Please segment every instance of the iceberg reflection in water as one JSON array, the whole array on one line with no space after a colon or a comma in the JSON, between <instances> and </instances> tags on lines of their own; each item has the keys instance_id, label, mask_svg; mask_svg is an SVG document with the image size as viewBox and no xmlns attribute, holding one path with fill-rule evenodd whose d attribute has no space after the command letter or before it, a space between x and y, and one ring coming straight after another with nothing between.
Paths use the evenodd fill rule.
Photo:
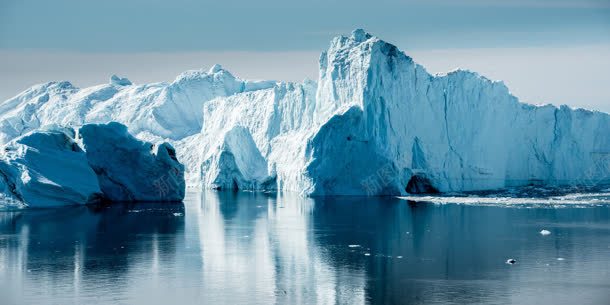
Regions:
<instances>
[{"instance_id":1,"label":"iceberg reflection in water","mask_svg":"<svg viewBox=\"0 0 610 305\"><path fill-rule=\"evenodd\" d=\"M401 199L342 197L318 199L248 193L188 193L184 204L137 204L106 207L81 207L0 212L0 292L3 304L119 304L278 303L500 303L576 304L603 303L609 300L610 240L610 205L600 205L583 208L540 206L519 209L494 206L413 203ZM539 233L543 228L553 233L545 237ZM510 258L517 260L513 265L504 263Z\"/></svg>"}]
</instances>

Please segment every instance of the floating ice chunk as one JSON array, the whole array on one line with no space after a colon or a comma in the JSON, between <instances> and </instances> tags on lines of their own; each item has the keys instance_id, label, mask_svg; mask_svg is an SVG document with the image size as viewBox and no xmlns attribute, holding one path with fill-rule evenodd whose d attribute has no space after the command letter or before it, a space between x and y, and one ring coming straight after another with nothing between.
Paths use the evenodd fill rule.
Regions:
<instances>
[{"instance_id":1,"label":"floating ice chunk","mask_svg":"<svg viewBox=\"0 0 610 305\"><path fill-rule=\"evenodd\" d=\"M3 152L0 156L0 198L19 201L30 207L70 205L91 203L103 200L114 201L178 201L183 199L185 190L183 172L183 167L177 160L175 150L168 144L164 143L157 146L137 140L127 132L127 127L118 123L110 123L103 125L85 125L80 128L78 138L74 130L57 126L46 127L29 133L14 140L1 148ZM85 150L79 144L81 140Z\"/></svg>"},{"instance_id":2,"label":"floating ice chunk","mask_svg":"<svg viewBox=\"0 0 610 305\"><path fill-rule=\"evenodd\" d=\"M544 236L549 235L552 233L548 230L544 229L539 232L539 233Z\"/></svg>"},{"instance_id":3,"label":"floating ice chunk","mask_svg":"<svg viewBox=\"0 0 610 305\"><path fill-rule=\"evenodd\" d=\"M564 261L565 259L561 257L559 257L558 256L557 261Z\"/></svg>"},{"instance_id":4,"label":"floating ice chunk","mask_svg":"<svg viewBox=\"0 0 610 305\"><path fill-rule=\"evenodd\" d=\"M352 244L347 246L350 248L358 248L362 246L356 244Z\"/></svg>"},{"instance_id":5,"label":"floating ice chunk","mask_svg":"<svg viewBox=\"0 0 610 305\"><path fill-rule=\"evenodd\" d=\"M4 197L19 201L30 207L45 207L84 204L99 201L102 195L95 173L89 165L85 153L74 140L74 130L53 126L38 131L29 133L10 142L2 148L3 154L0 155L0 192Z\"/></svg>"},{"instance_id":6,"label":"floating ice chunk","mask_svg":"<svg viewBox=\"0 0 610 305\"><path fill-rule=\"evenodd\" d=\"M90 124L82 126L79 130L79 136L82 140L88 162L98 176L99 183L105 198L111 201L180 201L184 199L185 191L184 166L178 162L174 148L166 143L156 145L138 140L128 133L126 126L115 122L105 124Z\"/></svg>"}]
</instances>

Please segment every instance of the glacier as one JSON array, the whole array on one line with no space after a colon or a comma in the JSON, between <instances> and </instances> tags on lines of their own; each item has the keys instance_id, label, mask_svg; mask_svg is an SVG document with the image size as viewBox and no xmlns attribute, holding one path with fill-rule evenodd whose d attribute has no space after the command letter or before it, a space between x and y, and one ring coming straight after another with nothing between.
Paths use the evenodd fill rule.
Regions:
<instances>
[{"instance_id":1,"label":"glacier","mask_svg":"<svg viewBox=\"0 0 610 305\"><path fill-rule=\"evenodd\" d=\"M138 140L129 134L126 126L114 122L107 124L85 124L77 130L56 125L43 126L16 138L3 146L0 156L0 201L9 202L9 206L48 207L94 203L105 201L181 201L185 196L184 167L176 159L174 149L167 143L156 145Z\"/></svg>"},{"instance_id":2,"label":"glacier","mask_svg":"<svg viewBox=\"0 0 610 305\"><path fill-rule=\"evenodd\" d=\"M198 188L279 191L289 191L311 196L338 195L404 195L416 193L492 190L529 185L559 186L570 185L610 185L610 115L601 112L549 105L535 106L519 102L502 82L490 80L473 72L460 70L433 76L397 47L359 29L350 35L335 37L319 58L319 78L298 83L242 80L216 64L210 70L185 71L171 83L134 84L126 78L112 76L109 83L80 89L67 82L55 82L37 85L0 104L0 143L5 143L48 124L78 127L84 124L118 122L125 125L136 138L153 143L167 142L167 159L175 146L175 156L185 165L186 184ZM112 175L127 175L123 183L138 176L118 172Z\"/></svg>"}]
</instances>

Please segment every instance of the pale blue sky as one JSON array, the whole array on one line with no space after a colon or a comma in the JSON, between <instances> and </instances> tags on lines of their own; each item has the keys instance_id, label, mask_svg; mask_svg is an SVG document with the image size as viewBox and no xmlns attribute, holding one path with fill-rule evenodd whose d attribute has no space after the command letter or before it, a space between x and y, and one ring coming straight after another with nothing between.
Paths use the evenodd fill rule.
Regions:
<instances>
[{"instance_id":1,"label":"pale blue sky","mask_svg":"<svg viewBox=\"0 0 610 305\"><path fill-rule=\"evenodd\" d=\"M300 1L278 0L217 0L211 1L177 0L168 1L152 0L105 0L101 1L81 0L2 0L0 6L0 48L7 49L37 48L88 51L111 51L115 52L144 51L241 50L255 51L318 50L325 47L332 36L360 27L382 35L387 39L414 48L491 47L503 47L519 45L556 45L610 42L610 0L604 0L409 0L304 0Z\"/></svg>"},{"instance_id":2,"label":"pale blue sky","mask_svg":"<svg viewBox=\"0 0 610 305\"><path fill-rule=\"evenodd\" d=\"M338 34L347 34L355 28L363 28L406 51L436 72L457 67L469 68L505 81L517 95L532 103L543 102L565 103L610 111L610 91L596 83L610 81L607 68L610 56L610 0L515 0L509 1L487 0L388 0L366 1L361 0L253 1L238 0L208 1L182 0L108 0L102 1L80 0L0 0L0 100L7 98L35 83L50 80L67 79L84 86L105 81L111 71L124 74L137 82L171 80L183 69L205 67L214 61L226 65L238 75L246 77L300 80L306 77L317 79L317 54L326 48L330 39ZM548 81L531 76L532 72L556 71L557 65L575 68L580 72L573 80L550 75ZM512 63L532 62L522 70L514 70ZM490 63L495 54L503 54L498 64ZM556 61L545 59L551 52ZM247 58L257 58L256 64Z\"/></svg>"}]
</instances>

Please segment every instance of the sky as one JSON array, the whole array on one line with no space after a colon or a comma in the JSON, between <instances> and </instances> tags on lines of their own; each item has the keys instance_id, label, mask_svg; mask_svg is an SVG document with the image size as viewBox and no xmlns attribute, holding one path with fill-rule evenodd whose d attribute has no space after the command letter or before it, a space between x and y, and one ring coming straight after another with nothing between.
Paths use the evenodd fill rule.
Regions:
<instances>
[{"instance_id":1,"label":"sky","mask_svg":"<svg viewBox=\"0 0 610 305\"><path fill-rule=\"evenodd\" d=\"M272 0L249 1L241 0L205 1L185 0L107 0L103 1L81 0L0 0L0 100L7 99L34 84L54 80L69 80L80 87L107 82L111 74L124 75L136 83L173 80L183 70L206 68L218 62L241 78L300 81L306 78L318 79L318 54L327 48L331 37L349 34L354 28L361 28L397 46L433 73L445 72L459 67L475 71L492 79L505 81L512 93L525 102L563 104L610 112L610 0L459 0L380 0L374 1L352 0L310 0L306 1Z\"/></svg>"}]
</instances>

